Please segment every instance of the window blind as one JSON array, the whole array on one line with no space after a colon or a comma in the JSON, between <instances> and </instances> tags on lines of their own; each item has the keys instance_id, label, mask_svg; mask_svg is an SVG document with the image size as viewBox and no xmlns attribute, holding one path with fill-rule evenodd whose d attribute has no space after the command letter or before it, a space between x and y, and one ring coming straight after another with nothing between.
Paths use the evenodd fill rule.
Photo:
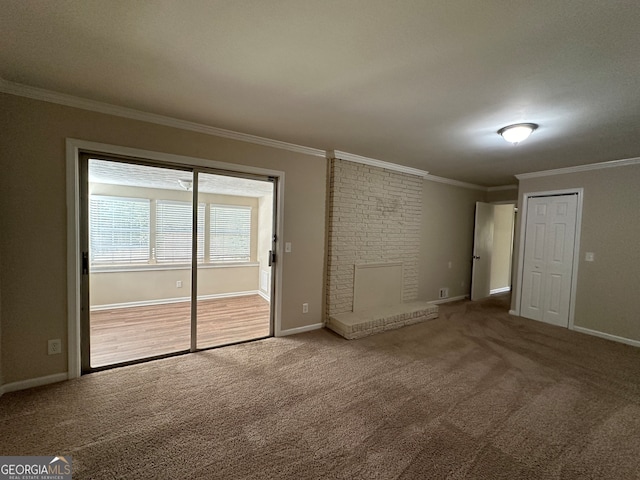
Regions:
<instances>
[{"instance_id":1,"label":"window blind","mask_svg":"<svg viewBox=\"0 0 640 480\"><path fill-rule=\"evenodd\" d=\"M250 261L250 255L251 223L251 207L210 205L210 254L209 259L211 262L220 261Z\"/></svg>"},{"instance_id":2,"label":"window blind","mask_svg":"<svg viewBox=\"0 0 640 480\"><path fill-rule=\"evenodd\" d=\"M148 263L150 256L150 199L141 199L91 195L89 203L89 242L90 262L95 265L125 264Z\"/></svg>"},{"instance_id":3,"label":"window blind","mask_svg":"<svg viewBox=\"0 0 640 480\"><path fill-rule=\"evenodd\" d=\"M158 200L156 204L156 233L155 258L158 263L190 263L192 259L192 202L187 202L164 200ZM204 240L205 204L201 202L198 206L197 245L197 256L198 262L202 262L204 258Z\"/></svg>"},{"instance_id":4,"label":"window blind","mask_svg":"<svg viewBox=\"0 0 640 480\"><path fill-rule=\"evenodd\" d=\"M92 195L89 202L89 224L90 260L92 265L115 265L148 264L153 257L158 264L191 263L192 235L192 203L169 200L155 200L155 232L151 232L152 199L145 199ZM241 206L209 205L209 230L205 231L205 203L198 203L197 242L197 261L202 264L205 260L205 242L209 247L207 262L249 261L251 245L251 207Z\"/></svg>"}]
</instances>

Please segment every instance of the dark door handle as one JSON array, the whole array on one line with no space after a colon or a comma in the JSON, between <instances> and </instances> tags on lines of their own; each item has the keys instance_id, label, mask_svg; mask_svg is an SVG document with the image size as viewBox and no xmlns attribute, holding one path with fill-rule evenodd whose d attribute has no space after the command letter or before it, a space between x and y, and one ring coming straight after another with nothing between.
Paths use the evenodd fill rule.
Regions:
<instances>
[{"instance_id":1,"label":"dark door handle","mask_svg":"<svg viewBox=\"0 0 640 480\"><path fill-rule=\"evenodd\" d=\"M88 258L88 252L82 252L82 274L84 275L88 274L88 263L89 265Z\"/></svg>"}]
</instances>

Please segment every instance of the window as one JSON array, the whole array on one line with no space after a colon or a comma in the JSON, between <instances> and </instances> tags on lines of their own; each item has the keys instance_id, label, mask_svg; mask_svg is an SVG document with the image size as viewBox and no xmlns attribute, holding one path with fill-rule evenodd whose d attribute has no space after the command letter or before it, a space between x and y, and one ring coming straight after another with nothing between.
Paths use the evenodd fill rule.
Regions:
<instances>
[{"instance_id":1,"label":"window","mask_svg":"<svg viewBox=\"0 0 640 480\"><path fill-rule=\"evenodd\" d=\"M92 266L112 266L162 264L189 264L192 260L192 202L158 199L158 200L97 195L91 195L89 203L89 224L90 260ZM198 203L197 246L197 263L232 262L250 261L251 251L251 207Z\"/></svg>"},{"instance_id":2,"label":"window","mask_svg":"<svg viewBox=\"0 0 640 480\"><path fill-rule=\"evenodd\" d=\"M210 225L209 234L210 250L209 259L211 262L222 261L248 261L250 257L251 223L251 207L210 205Z\"/></svg>"},{"instance_id":3,"label":"window","mask_svg":"<svg viewBox=\"0 0 640 480\"><path fill-rule=\"evenodd\" d=\"M92 195L89 204L90 245L91 265L133 264L148 263L150 256L150 200Z\"/></svg>"},{"instance_id":4,"label":"window","mask_svg":"<svg viewBox=\"0 0 640 480\"><path fill-rule=\"evenodd\" d=\"M158 200L156 206L156 225L155 256L157 263L190 263L192 247L192 202L187 202L163 200ZM197 254L198 262L202 262L204 258L205 230L204 222L205 216L205 204L201 202L198 206L197 245Z\"/></svg>"}]
</instances>

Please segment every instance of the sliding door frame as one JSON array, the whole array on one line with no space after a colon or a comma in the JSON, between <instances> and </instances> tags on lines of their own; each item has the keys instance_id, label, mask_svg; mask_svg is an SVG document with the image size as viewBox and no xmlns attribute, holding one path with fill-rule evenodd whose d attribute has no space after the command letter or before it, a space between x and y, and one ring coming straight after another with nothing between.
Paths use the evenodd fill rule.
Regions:
<instances>
[{"instance_id":1,"label":"sliding door frame","mask_svg":"<svg viewBox=\"0 0 640 480\"><path fill-rule=\"evenodd\" d=\"M82 166L81 155L86 153L134 160L137 164L148 160L152 164L156 162L168 167L193 169L196 180L198 172L216 173L241 177L268 177L273 180L274 196L275 238L279 240L274 242L276 258L282 258L283 244L279 239L283 238L283 224L284 190L285 174L281 171L192 157L164 153L68 138L66 142L67 217L67 276L68 334L68 378L75 378L82 375L81 340L82 326L81 322L82 292L82 245L83 237L81 233L82 220L81 171ZM279 336L281 332L282 263L277 261L272 272L273 283L271 299L273 335Z\"/></svg>"},{"instance_id":2,"label":"sliding door frame","mask_svg":"<svg viewBox=\"0 0 640 480\"><path fill-rule=\"evenodd\" d=\"M91 323L90 300L90 279L91 270L89 256L89 233L90 223L89 204L90 200L89 189L89 161L94 158L102 161L155 168L161 168L177 172L184 172L195 176L195 169L188 166L162 163L140 158L125 157L81 150L79 153L80 189L79 207L80 211L80 246L82 259L81 274L80 350L81 366L81 373L89 373L132 364L179 355L193 351L189 347L182 349L115 363L96 366L91 366L91 338L90 327ZM197 239L196 224L197 218L192 225L193 237ZM190 321L194 323L195 309L192 305L190 315ZM197 201L196 207L191 210L197 213ZM196 240L192 251L195 251Z\"/></svg>"}]
</instances>

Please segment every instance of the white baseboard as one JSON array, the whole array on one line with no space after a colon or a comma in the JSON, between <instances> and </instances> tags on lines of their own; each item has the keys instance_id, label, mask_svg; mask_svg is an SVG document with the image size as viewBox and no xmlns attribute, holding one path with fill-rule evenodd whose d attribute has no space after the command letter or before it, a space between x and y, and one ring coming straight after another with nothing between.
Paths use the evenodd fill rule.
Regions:
<instances>
[{"instance_id":1,"label":"white baseboard","mask_svg":"<svg viewBox=\"0 0 640 480\"><path fill-rule=\"evenodd\" d=\"M511 287L509 286L505 287L503 287L495 289L490 290L490 294L492 295L505 292L511 291Z\"/></svg>"},{"instance_id":2,"label":"white baseboard","mask_svg":"<svg viewBox=\"0 0 640 480\"><path fill-rule=\"evenodd\" d=\"M67 372L45 376L6 384L0 387L0 393L7 393L26 389L50 384L68 380L68 373Z\"/></svg>"},{"instance_id":3,"label":"white baseboard","mask_svg":"<svg viewBox=\"0 0 640 480\"><path fill-rule=\"evenodd\" d=\"M629 345L636 347L640 347L640 341L614 335L574 325L572 329L575 331L586 334L598 337L617 342Z\"/></svg>"},{"instance_id":4,"label":"white baseboard","mask_svg":"<svg viewBox=\"0 0 640 480\"><path fill-rule=\"evenodd\" d=\"M321 323L300 327L284 330L282 330L275 335L278 337L287 336L306 332L323 328L325 324Z\"/></svg>"},{"instance_id":5,"label":"white baseboard","mask_svg":"<svg viewBox=\"0 0 640 480\"><path fill-rule=\"evenodd\" d=\"M468 299L470 295L463 295L461 296L451 297L443 299L440 299L429 301L429 303L434 304L440 304L461 300Z\"/></svg>"},{"instance_id":6,"label":"white baseboard","mask_svg":"<svg viewBox=\"0 0 640 480\"><path fill-rule=\"evenodd\" d=\"M519 311L515 310L509 310L509 314L515 316L520 316Z\"/></svg>"},{"instance_id":7,"label":"white baseboard","mask_svg":"<svg viewBox=\"0 0 640 480\"><path fill-rule=\"evenodd\" d=\"M257 292L259 296L260 296L268 302L270 302L270 298L269 295L261 290L258 290Z\"/></svg>"},{"instance_id":8,"label":"white baseboard","mask_svg":"<svg viewBox=\"0 0 640 480\"><path fill-rule=\"evenodd\" d=\"M100 305L91 307L89 311L97 311L133 307L157 305L187 302L191 300L191 297L174 297L174 298L150 300L146 301L139 301ZM249 291L203 295L198 296L198 300L204 300L222 298L227 298L245 296L260 294L258 290Z\"/></svg>"}]
</instances>

